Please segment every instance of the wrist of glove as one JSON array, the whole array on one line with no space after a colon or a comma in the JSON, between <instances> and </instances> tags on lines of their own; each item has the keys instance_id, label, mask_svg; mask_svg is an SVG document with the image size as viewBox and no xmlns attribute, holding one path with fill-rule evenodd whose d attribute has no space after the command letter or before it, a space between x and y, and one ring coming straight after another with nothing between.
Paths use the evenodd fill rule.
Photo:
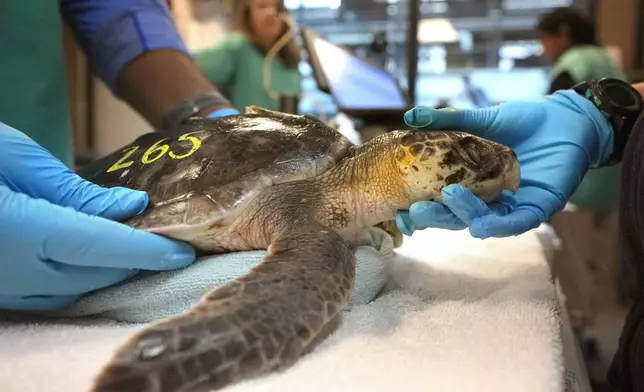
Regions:
<instances>
[{"instance_id":1,"label":"wrist of glove","mask_svg":"<svg viewBox=\"0 0 644 392\"><path fill-rule=\"evenodd\" d=\"M82 179L23 133L0 123L0 149L4 154L0 167L0 207L3 218L0 222L0 245L3 251L0 255L0 308L19 310L49 310L67 306L86 293L118 283L133 276L140 270L168 270L184 267L195 260L194 250L188 245L150 233L136 230L117 222L141 213L148 204L147 193L118 187L106 189Z\"/></svg>"},{"instance_id":2,"label":"wrist of glove","mask_svg":"<svg viewBox=\"0 0 644 392\"><path fill-rule=\"evenodd\" d=\"M414 108L405 114L405 122L410 126L425 129L429 132L435 129L459 129L508 145L516 152L522 169L521 184L515 196L506 191L497 201L487 204L478 199L471 191L459 185L451 185L442 189L443 204L422 201L412 205L408 211L399 211L396 220L399 230L409 236L416 230L430 227L457 230L469 228L471 235L478 238L499 237L517 235L537 227L563 208L589 168L595 167L608 160L611 155L614 137L610 123L591 102L573 91L561 91L548 96L532 100L513 101L489 108L469 110Z\"/></svg>"},{"instance_id":3,"label":"wrist of glove","mask_svg":"<svg viewBox=\"0 0 644 392\"><path fill-rule=\"evenodd\" d=\"M216 118L240 114L240 113L237 109L231 108L222 108L224 109L219 109L212 112L207 115L207 118Z\"/></svg>"}]
</instances>

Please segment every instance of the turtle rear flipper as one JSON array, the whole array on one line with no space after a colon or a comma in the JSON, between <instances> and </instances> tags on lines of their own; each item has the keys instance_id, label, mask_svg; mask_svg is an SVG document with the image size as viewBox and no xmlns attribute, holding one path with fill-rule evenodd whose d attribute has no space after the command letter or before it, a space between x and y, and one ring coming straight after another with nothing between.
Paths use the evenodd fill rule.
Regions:
<instances>
[{"instance_id":1,"label":"turtle rear flipper","mask_svg":"<svg viewBox=\"0 0 644 392\"><path fill-rule=\"evenodd\" d=\"M301 215L289 223L290 228L274 236L267 256L246 275L205 295L195 307L184 314L150 326L129 339L102 371L94 385L93 392L168 391L204 391L221 388L240 380L254 377L264 372L290 365L308 350L320 335L346 305L353 287L355 268L355 256L349 245L335 232Z\"/></svg>"}]
</instances>

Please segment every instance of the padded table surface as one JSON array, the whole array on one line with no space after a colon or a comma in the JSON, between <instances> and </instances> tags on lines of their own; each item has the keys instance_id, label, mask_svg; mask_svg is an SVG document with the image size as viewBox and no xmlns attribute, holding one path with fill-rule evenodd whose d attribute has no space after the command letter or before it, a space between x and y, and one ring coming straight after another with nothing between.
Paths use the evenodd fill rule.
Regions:
<instances>
[{"instance_id":1,"label":"padded table surface","mask_svg":"<svg viewBox=\"0 0 644 392\"><path fill-rule=\"evenodd\" d=\"M470 237L467 231L424 230L406 238L396 257L388 266L389 282L385 290L370 304L356 307L344 313L341 326L311 353L286 370L243 382L226 389L231 392L276 391L406 391L466 391L525 392L583 391L584 382L575 347L563 343L559 302L548 264L554 248L546 229L541 228L516 237L481 241ZM143 327L139 324L124 325L102 320L52 321L17 321L5 317L0 323L0 381L3 391L37 391L60 392L86 391L94 375L116 347L134 331Z\"/></svg>"}]
</instances>

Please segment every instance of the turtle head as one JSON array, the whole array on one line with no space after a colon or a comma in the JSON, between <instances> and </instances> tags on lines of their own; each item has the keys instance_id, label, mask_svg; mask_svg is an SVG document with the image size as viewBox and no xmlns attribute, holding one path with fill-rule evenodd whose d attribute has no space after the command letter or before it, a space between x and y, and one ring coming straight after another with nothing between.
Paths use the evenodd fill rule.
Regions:
<instances>
[{"instance_id":1,"label":"turtle head","mask_svg":"<svg viewBox=\"0 0 644 392\"><path fill-rule=\"evenodd\" d=\"M520 166L515 152L505 145L464 132L448 131L403 131L398 134L395 158L399 173L409 188L411 202L422 200L442 201L441 192L442 188L451 184L459 184L469 189L476 195L487 202L497 199L504 189L516 193L520 182Z\"/></svg>"}]
</instances>

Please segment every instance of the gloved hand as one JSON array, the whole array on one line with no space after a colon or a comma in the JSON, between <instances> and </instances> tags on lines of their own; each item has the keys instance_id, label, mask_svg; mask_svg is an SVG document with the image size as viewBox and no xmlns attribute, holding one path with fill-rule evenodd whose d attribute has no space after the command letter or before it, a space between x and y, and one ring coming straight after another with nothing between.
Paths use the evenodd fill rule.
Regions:
<instances>
[{"instance_id":1,"label":"gloved hand","mask_svg":"<svg viewBox=\"0 0 644 392\"><path fill-rule=\"evenodd\" d=\"M87 292L117 283L135 275L138 269L155 270L169 270L183 267L195 261L195 252L189 245L173 241L154 234L136 230L115 221L137 215L144 210L148 202L147 193L121 188L105 189L82 179L47 151L21 132L0 123L0 234L0 309L27 310L51 310L67 306Z\"/></svg>"},{"instance_id":2,"label":"gloved hand","mask_svg":"<svg viewBox=\"0 0 644 392\"><path fill-rule=\"evenodd\" d=\"M564 207L587 171L608 159L612 152L613 132L608 120L586 99L570 89L537 99L508 102L494 107L470 110L415 108L405 114L404 119L408 125L428 130L449 129L458 129L505 144L514 149L521 165L521 184L515 196L506 191L497 201L487 204L460 185L449 185L442 190L443 204L423 201L413 204L408 211L399 211L396 220L398 229L409 236L414 230L431 227L458 230L468 227L472 236L477 238L502 237L520 234L538 226Z\"/></svg>"},{"instance_id":3,"label":"gloved hand","mask_svg":"<svg viewBox=\"0 0 644 392\"><path fill-rule=\"evenodd\" d=\"M240 114L240 113L237 109L231 108L222 108L224 109L219 109L214 111L207 115L208 118L215 118L227 116L236 115Z\"/></svg>"}]
</instances>

